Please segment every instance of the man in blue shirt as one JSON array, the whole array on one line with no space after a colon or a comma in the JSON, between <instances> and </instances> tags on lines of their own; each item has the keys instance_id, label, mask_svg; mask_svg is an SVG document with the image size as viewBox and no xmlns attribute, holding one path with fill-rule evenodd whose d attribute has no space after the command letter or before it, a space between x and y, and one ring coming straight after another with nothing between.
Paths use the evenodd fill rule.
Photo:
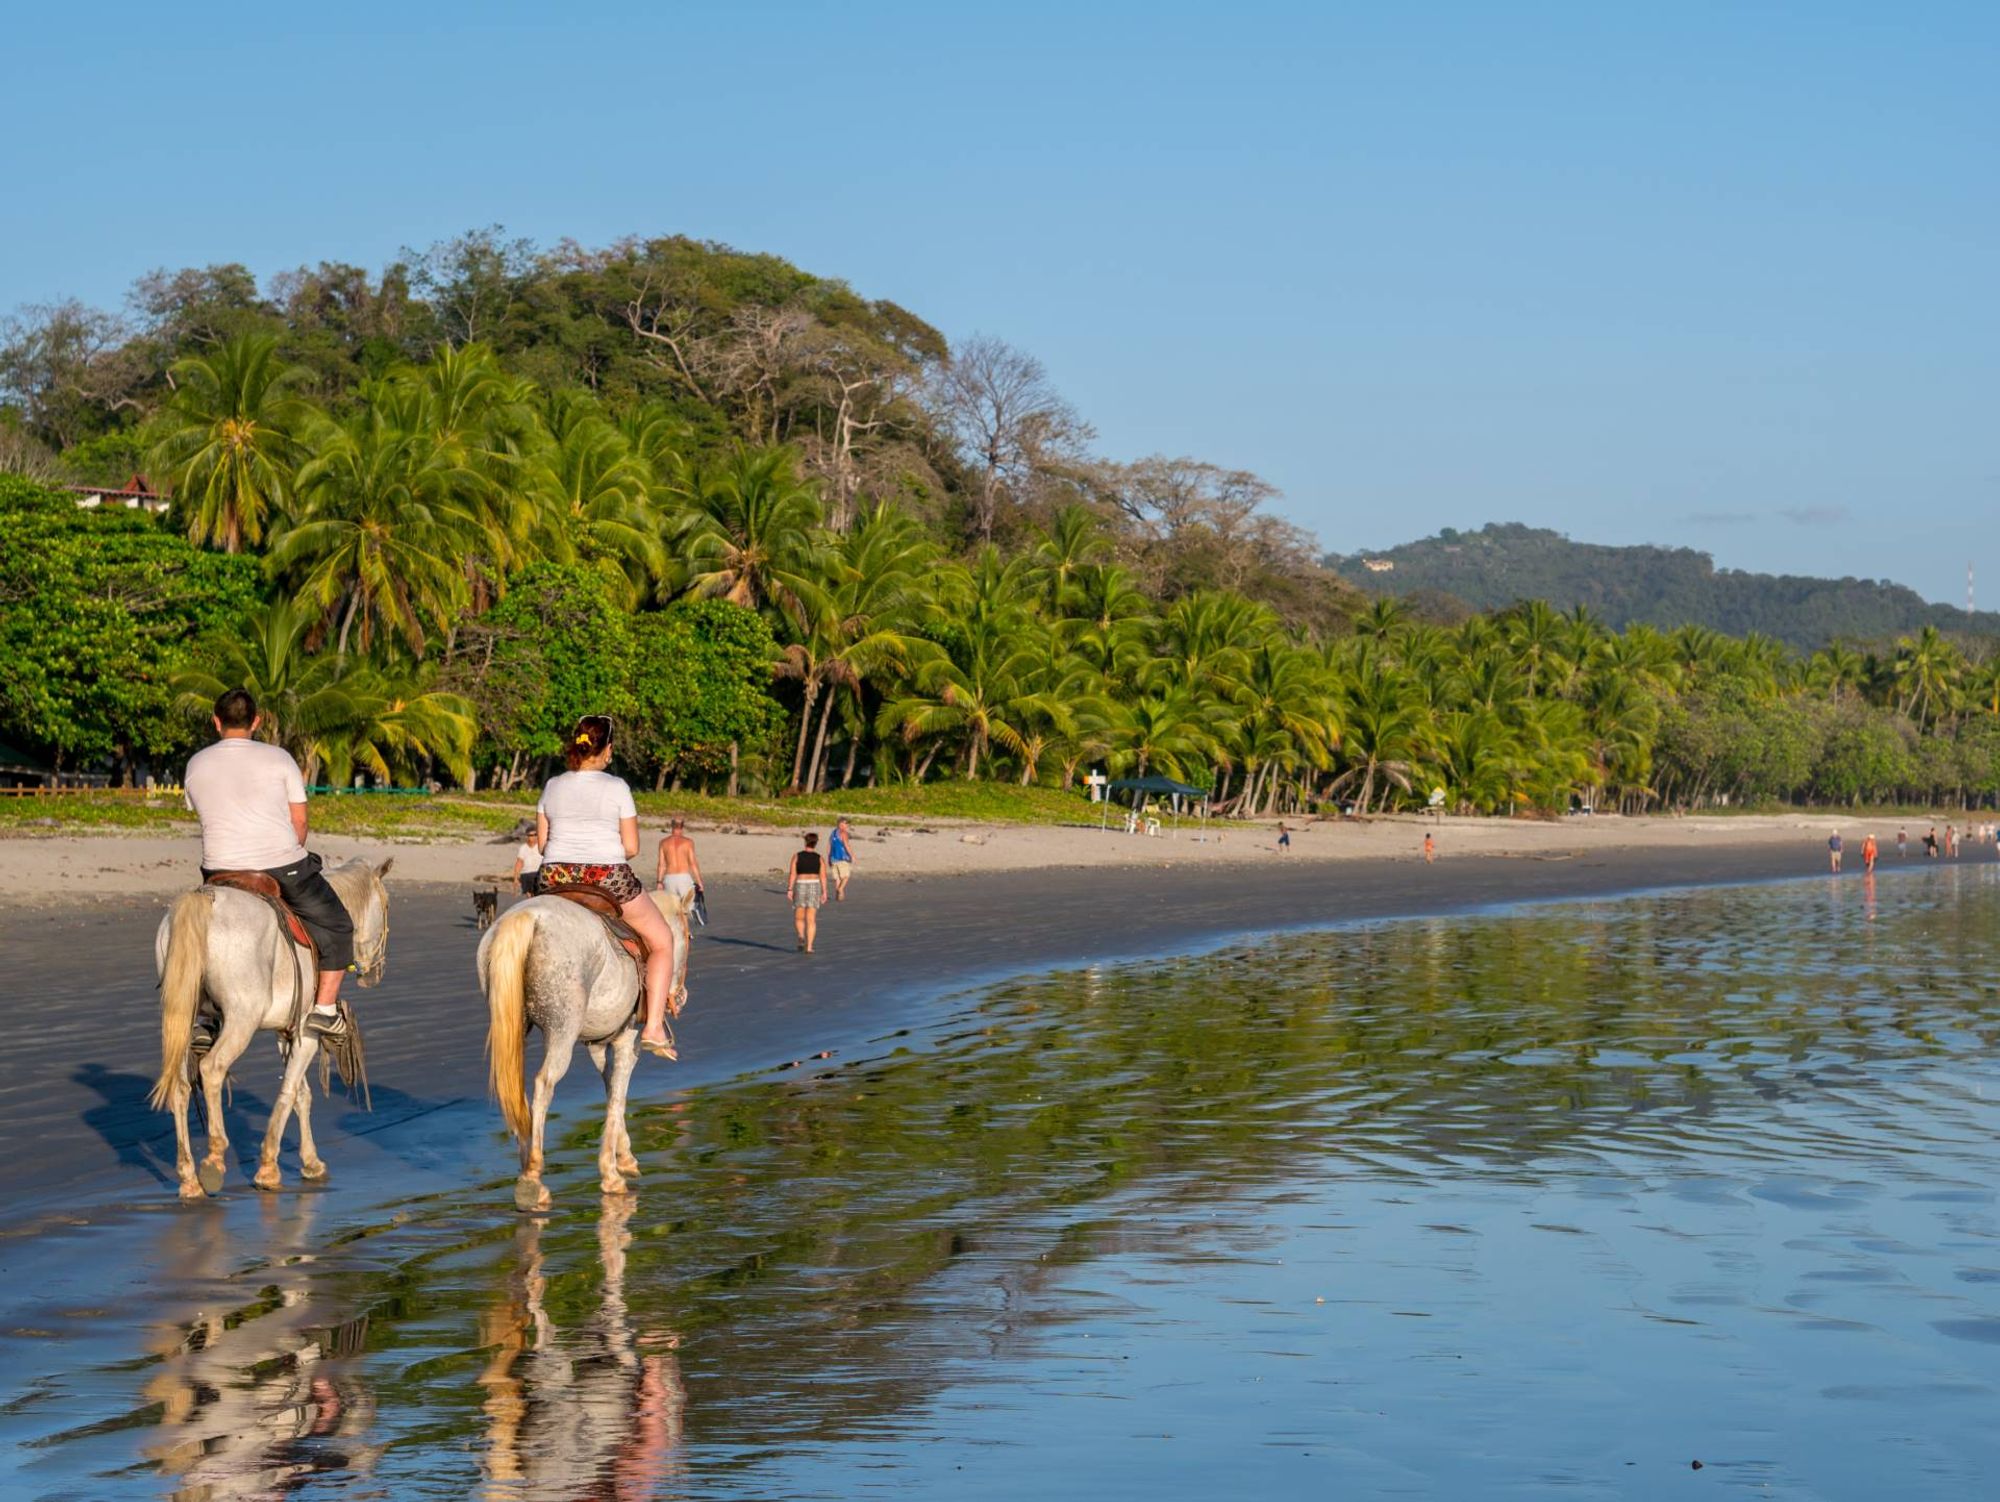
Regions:
<instances>
[{"instance_id":1,"label":"man in blue shirt","mask_svg":"<svg viewBox=\"0 0 2000 1502\"><path fill-rule=\"evenodd\" d=\"M850 847L851 832L848 820L843 816L838 821L832 833L829 845L828 862L833 883L835 901L844 901L844 893L851 875L853 859Z\"/></svg>"}]
</instances>

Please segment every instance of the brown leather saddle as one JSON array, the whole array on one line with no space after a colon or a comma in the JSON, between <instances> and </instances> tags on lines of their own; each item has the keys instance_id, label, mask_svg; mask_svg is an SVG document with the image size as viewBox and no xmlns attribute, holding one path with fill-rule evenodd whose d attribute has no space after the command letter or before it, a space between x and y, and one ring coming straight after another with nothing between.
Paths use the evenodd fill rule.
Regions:
<instances>
[{"instance_id":1,"label":"brown leather saddle","mask_svg":"<svg viewBox=\"0 0 2000 1502\"><path fill-rule=\"evenodd\" d=\"M645 938L622 918L620 904L608 889L596 884L580 884L545 888L540 895L557 896L571 901L601 918L612 936L637 963L643 973L652 949Z\"/></svg>"},{"instance_id":2,"label":"brown leather saddle","mask_svg":"<svg viewBox=\"0 0 2000 1502\"><path fill-rule=\"evenodd\" d=\"M228 887L244 891L263 900L271 907L294 942L313 952L317 969L317 947L299 916L285 901L278 883L273 877L261 871L215 871L206 876L205 885Z\"/></svg>"}]
</instances>

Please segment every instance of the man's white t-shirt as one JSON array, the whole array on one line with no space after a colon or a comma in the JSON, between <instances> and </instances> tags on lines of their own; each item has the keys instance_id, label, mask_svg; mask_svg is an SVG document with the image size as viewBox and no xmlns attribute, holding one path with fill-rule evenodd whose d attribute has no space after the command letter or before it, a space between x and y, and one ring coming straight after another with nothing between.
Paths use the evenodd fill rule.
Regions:
<instances>
[{"instance_id":1,"label":"man's white t-shirt","mask_svg":"<svg viewBox=\"0 0 2000 1502\"><path fill-rule=\"evenodd\" d=\"M516 849L522 875L538 871L544 857L531 841L525 841Z\"/></svg>"},{"instance_id":2,"label":"man's white t-shirt","mask_svg":"<svg viewBox=\"0 0 2000 1502\"><path fill-rule=\"evenodd\" d=\"M184 779L186 803L200 818L203 844L202 866L209 870L271 870L297 865L307 854L293 830L290 806L308 801L301 773L293 757L281 747L249 738L229 737L203 749L189 760Z\"/></svg>"},{"instance_id":3,"label":"man's white t-shirt","mask_svg":"<svg viewBox=\"0 0 2000 1502\"><path fill-rule=\"evenodd\" d=\"M591 864L619 864L628 861L619 827L621 818L638 818L632 793L624 780L600 770L562 773L545 784L537 810L548 819L549 836L542 852L544 862Z\"/></svg>"}]
</instances>

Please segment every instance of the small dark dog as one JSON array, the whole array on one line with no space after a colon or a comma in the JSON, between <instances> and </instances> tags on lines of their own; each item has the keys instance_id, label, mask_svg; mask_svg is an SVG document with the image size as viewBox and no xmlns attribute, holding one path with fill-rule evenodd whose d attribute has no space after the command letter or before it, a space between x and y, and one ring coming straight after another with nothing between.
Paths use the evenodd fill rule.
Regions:
<instances>
[{"instance_id":1,"label":"small dark dog","mask_svg":"<svg viewBox=\"0 0 2000 1502\"><path fill-rule=\"evenodd\" d=\"M497 919L498 895L497 890L474 890L474 907L478 930L483 931L490 927Z\"/></svg>"}]
</instances>

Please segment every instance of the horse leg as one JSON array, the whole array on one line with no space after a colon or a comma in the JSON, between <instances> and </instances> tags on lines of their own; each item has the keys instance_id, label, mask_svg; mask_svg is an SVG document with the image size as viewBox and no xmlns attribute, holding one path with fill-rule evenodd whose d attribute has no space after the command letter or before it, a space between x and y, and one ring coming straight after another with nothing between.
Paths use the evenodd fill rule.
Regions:
<instances>
[{"instance_id":1,"label":"horse leg","mask_svg":"<svg viewBox=\"0 0 2000 1502\"><path fill-rule=\"evenodd\" d=\"M223 1088L231 1068L256 1036L257 1024L254 1015L240 1012L232 1016L225 1006L222 1031L199 1067L208 1127L208 1150L198 1169L199 1185L210 1194L218 1192L225 1181L228 1143L223 1116Z\"/></svg>"},{"instance_id":2,"label":"horse leg","mask_svg":"<svg viewBox=\"0 0 2000 1502\"><path fill-rule=\"evenodd\" d=\"M297 1109L299 1125L299 1147L302 1177L309 1181L321 1181L327 1176L327 1165L318 1155L312 1133L310 1115L313 1098L309 1078L301 1077L298 1089Z\"/></svg>"},{"instance_id":3,"label":"horse leg","mask_svg":"<svg viewBox=\"0 0 2000 1502\"><path fill-rule=\"evenodd\" d=\"M620 1195L626 1192L626 1164L631 1164L632 1176L636 1176L637 1166L623 1137L624 1093L628 1073L620 1070L622 1048L619 1043L609 1044L599 1042L590 1045L591 1058L603 1077L606 1091L606 1115L600 1142L599 1162L601 1191L606 1195Z\"/></svg>"},{"instance_id":4,"label":"horse leg","mask_svg":"<svg viewBox=\"0 0 2000 1502\"><path fill-rule=\"evenodd\" d=\"M259 1166L253 1181L258 1189L277 1190L281 1181L278 1159L285 1129L305 1081L307 1068L317 1051L317 1040L303 1031L294 1041L274 1104L261 1149Z\"/></svg>"},{"instance_id":5,"label":"horse leg","mask_svg":"<svg viewBox=\"0 0 2000 1502\"><path fill-rule=\"evenodd\" d=\"M619 1033L612 1046L607 1081L607 1134L616 1131L615 1161L618 1172L626 1179L639 1178L641 1170L632 1147L627 1118L629 1083L636 1065L638 1051L636 1031L628 1028Z\"/></svg>"},{"instance_id":6,"label":"horse leg","mask_svg":"<svg viewBox=\"0 0 2000 1502\"><path fill-rule=\"evenodd\" d=\"M188 1112L193 1085L183 1064L182 1075L169 1100L174 1121L176 1141L176 1164L180 1198L186 1202L204 1197L204 1190L196 1174L188 1120Z\"/></svg>"},{"instance_id":7,"label":"horse leg","mask_svg":"<svg viewBox=\"0 0 2000 1502\"><path fill-rule=\"evenodd\" d=\"M570 1066L576 1041L575 1024L566 1030L544 1029L546 1044L544 1061L536 1076L532 1101L530 1134L521 1145L522 1169L515 1195L517 1208L530 1212L548 1209L553 1199L542 1180L544 1165L544 1142L546 1118L557 1085Z\"/></svg>"}]
</instances>

